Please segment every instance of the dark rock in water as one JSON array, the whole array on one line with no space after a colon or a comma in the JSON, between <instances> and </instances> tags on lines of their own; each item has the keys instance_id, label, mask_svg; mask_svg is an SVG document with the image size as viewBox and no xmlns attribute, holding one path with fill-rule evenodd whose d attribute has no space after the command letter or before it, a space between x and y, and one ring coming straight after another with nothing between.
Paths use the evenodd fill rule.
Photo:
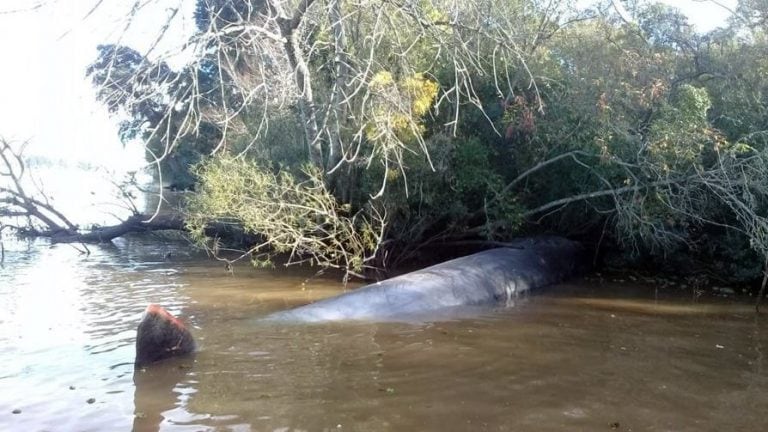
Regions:
<instances>
[{"instance_id":1,"label":"dark rock in water","mask_svg":"<svg viewBox=\"0 0 768 432\"><path fill-rule=\"evenodd\" d=\"M164 359L191 354L195 351L196 345L192 336L183 323L159 305L152 304L148 306L137 329L136 350L135 367L141 367Z\"/></svg>"},{"instance_id":2,"label":"dark rock in water","mask_svg":"<svg viewBox=\"0 0 768 432\"><path fill-rule=\"evenodd\" d=\"M294 309L275 313L265 318L266 321L296 322L317 322L347 320L393 321L426 320L439 320L455 311L464 312L491 306L512 304L516 296L528 290L560 282L578 272L585 256L583 248L577 243L560 237L550 236L541 236L520 239L510 243L508 247L502 247L459 258L363 287L347 293Z\"/></svg>"}]
</instances>

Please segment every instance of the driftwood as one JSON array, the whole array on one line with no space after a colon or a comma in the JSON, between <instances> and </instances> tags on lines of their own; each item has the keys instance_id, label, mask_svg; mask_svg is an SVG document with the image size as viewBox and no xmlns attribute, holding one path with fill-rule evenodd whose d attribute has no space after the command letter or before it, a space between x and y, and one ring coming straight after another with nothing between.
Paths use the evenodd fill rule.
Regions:
<instances>
[{"instance_id":1,"label":"driftwood","mask_svg":"<svg viewBox=\"0 0 768 432\"><path fill-rule=\"evenodd\" d=\"M141 214L134 209L133 214L125 220L110 226L97 226L84 231L54 207L42 193L28 191L25 186L24 177L28 173L22 153L27 143L14 143L0 138L0 232L9 228L21 236L50 238L52 242L67 243L104 243L130 233L140 233L163 230L185 230L185 224L182 215L175 213L161 213L154 215ZM25 221L20 225L13 225L13 221Z\"/></svg>"},{"instance_id":2,"label":"driftwood","mask_svg":"<svg viewBox=\"0 0 768 432\"><path fill-rule=\"evenodd\" d=\"M25 236L36 237L46 237L57 243L104 243L130 233L141 233L165 230L185 230L184 221L180 215L176 214L158 215L153 218L151 215L139 214L134 214L124 221L115 225L96 227L84 232L76 230L54 230L30 228L19 229L19 233Z\"/></svg>"},{"instance_id":3,"label":"driftwood","mask_svg":"<svg viewBox=\"0 0 768 432\"><path fill-rule=\"evenodd\" d=\"M77 227L58 211L44 198L40 199L34 196L26 190L23 184L23 179L26 173L26 167L22 155L27 143L16 145L4 139L0 139L0 217L11 218L26 218L28 227L33 226L33 220L46 227L52 232L68 231L77 232Z\"/></svg>"}]
</instances>

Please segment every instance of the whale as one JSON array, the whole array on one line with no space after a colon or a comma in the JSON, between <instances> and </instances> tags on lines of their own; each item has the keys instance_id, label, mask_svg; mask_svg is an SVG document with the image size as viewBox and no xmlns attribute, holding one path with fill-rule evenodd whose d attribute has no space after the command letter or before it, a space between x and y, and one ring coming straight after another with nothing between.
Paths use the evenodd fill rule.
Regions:
<instances>
[{"instance_id":1,"label":"whale","mask_svg":"<svg viewBox=\"0 0 768 432\"><path fill-rule=\"evenodd\" d=\"M540 236L520 239L498 247L451 260L416 271L375 283L326 299L292 309L274 313L261 320L268 321L311 323L337 321L395 321L430 320L450 315L451 310L466 311L468 307L509 306L520 295L534 289L560 282L580 271L585 249L578 243L561 237L549 236Z\"/></svg>"},{"instance_id":2,"label":"whale","mask_svg":"<svg viewBox=\"0 0 768 432\"><path fill-rule=\"evenodd\" d=\"M578 242L555 236L537 236L519 239L497 247L447 261L419 270L367 285L330 298L258 318L259 322L296 323L317 323L339 321L386 321L439 320L455 310L486 310L490 307L513 305L517 297L534 289L561 282L583 270L585 250ZM196 347L191 335L179 320L158 305L149 305L137 332L137 367L168 358L191 354Z\"/></svg>"}]
</instances>

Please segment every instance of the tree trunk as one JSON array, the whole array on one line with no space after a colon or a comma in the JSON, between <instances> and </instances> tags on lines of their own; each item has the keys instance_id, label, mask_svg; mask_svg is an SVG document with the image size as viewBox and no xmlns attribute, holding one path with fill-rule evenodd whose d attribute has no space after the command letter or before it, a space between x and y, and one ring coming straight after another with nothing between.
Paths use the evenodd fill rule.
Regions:
<instances>
[{"instance_id":1,"label":"tree trunk","mask_svg":"<svg viewBox=\"0 0 768 432\"><path fill-rule=\"evenodd\" d=\"M328 168L334 169L342 157L341 132L341 125L344 121L346 117L346 112L345 108L341 103L346 96L344 89L347 83L348 67L348 59L346 53L346 37L342 19L341 4L341 0L331 0L328 5L329 11L329 17L333 31L335 74L335 80L330 99L329 116L332 123L330 130L334 131L329 139L330 145L328 159Z\"/></svg>"},{"instance_id":2,"label":"tree trunk","mask_svg":"<svg viewBox=\"0 0 768 432\"><path fill-rule=\"evenodd\" d=\"M307 10L312 4L314 0L302 0L291 18L286 17L280 5L272 1L268 5L282 15L277 20L279 25L280 33L284 40L283 46L290 65L294 72L299 97L298 101L306 136L309 156L311 163L320 169L324 169L323 150L323 140L319 133L319 129L317 117L317 109L315 104L310 72L308 67L300 44L298 27L302 22Z\"/></svg>"}]
</instances>

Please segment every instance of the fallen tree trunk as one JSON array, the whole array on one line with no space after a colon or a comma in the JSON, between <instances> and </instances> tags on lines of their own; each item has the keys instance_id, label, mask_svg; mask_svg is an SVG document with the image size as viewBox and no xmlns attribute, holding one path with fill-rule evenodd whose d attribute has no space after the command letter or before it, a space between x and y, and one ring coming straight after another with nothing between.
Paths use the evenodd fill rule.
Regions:
<instances>
[{"instance_id":1,"label":"fallen tree trunk","mask_svg":"<svg viewBox=\"0 0 768 432\"><path fill-rule=\"evenodd\" d=\"M114 225L93 228L87 231L69 230L51 230L31 228L17 228L16 232L23 237L37 237L48 238L54 243L71 243L92 244L107 243L116 238L129 234L139 234L160 231L175 231L188 232L183 215L179 213L169 213L154 216L143 214L134 214L124 221ZM235 243L244 243L249 244L264 240L252 235L245 234L241 226L235 224L221 223L215 223L206 227L205 232L209 237L234 239Z\"/></svg>"},{"instance_id":2,"label":"fallen tree trunk","mask_svg":"<svg viewBox=\"0 0 768 432\"><path fill-rule=\"evenodd\" d=\"M27 218L27 224L30 229L33 225L32 220L37 221L42 224L51 232L66 232L73 233L77 232L77 227L51 205L47 199L34 196L25 189L24 180L26 169L23 152L27 144L26 142L19 144L0 138L0 218L16 218L22 217ZM0 228L8 226L0 219Z\"/></svg>"},{"instance_id":3,"label":"fallen tree trunk","mask_svg":"<svg viewBox=\"0 0 768 432\"><path fill-rule=\"evenodd\" d=\"M164 212L153 215L140 214L136 207L131 203L133 214L126 219L114 225L95 227L85 231L71 221L50 202L40 190L27 190L31 182L26 180L27 170L22 153L27 143L16 143L0 138L0 229L10 228L25 237L44 237L58 243L104 243L130 233L142 233L165 230L186 230L184 218L179 212ZM225 232L233 230L224 225L210 228L212 232L220 228ZM19 220L24 221L16 226Z\"/></svg>"},{"instance_id":4,"label":"fallen tree trunk","mask_svg":"<svg viewBox=\"0 0 768 432\"><path fill-rule=\"evenodd\" d=\"M178 214L163 214L155 216L140 214L135 214L118 224L109 226L97 227L85 232L80 232L76 230L63 229L41 230L30 228L19 230L20 235L34 237L46 237L57 243L105 243L122 236L133 233L144 233L165 230L177 230L182 231L186 230L183 218Z\"/></svg>"}]
</instances>

